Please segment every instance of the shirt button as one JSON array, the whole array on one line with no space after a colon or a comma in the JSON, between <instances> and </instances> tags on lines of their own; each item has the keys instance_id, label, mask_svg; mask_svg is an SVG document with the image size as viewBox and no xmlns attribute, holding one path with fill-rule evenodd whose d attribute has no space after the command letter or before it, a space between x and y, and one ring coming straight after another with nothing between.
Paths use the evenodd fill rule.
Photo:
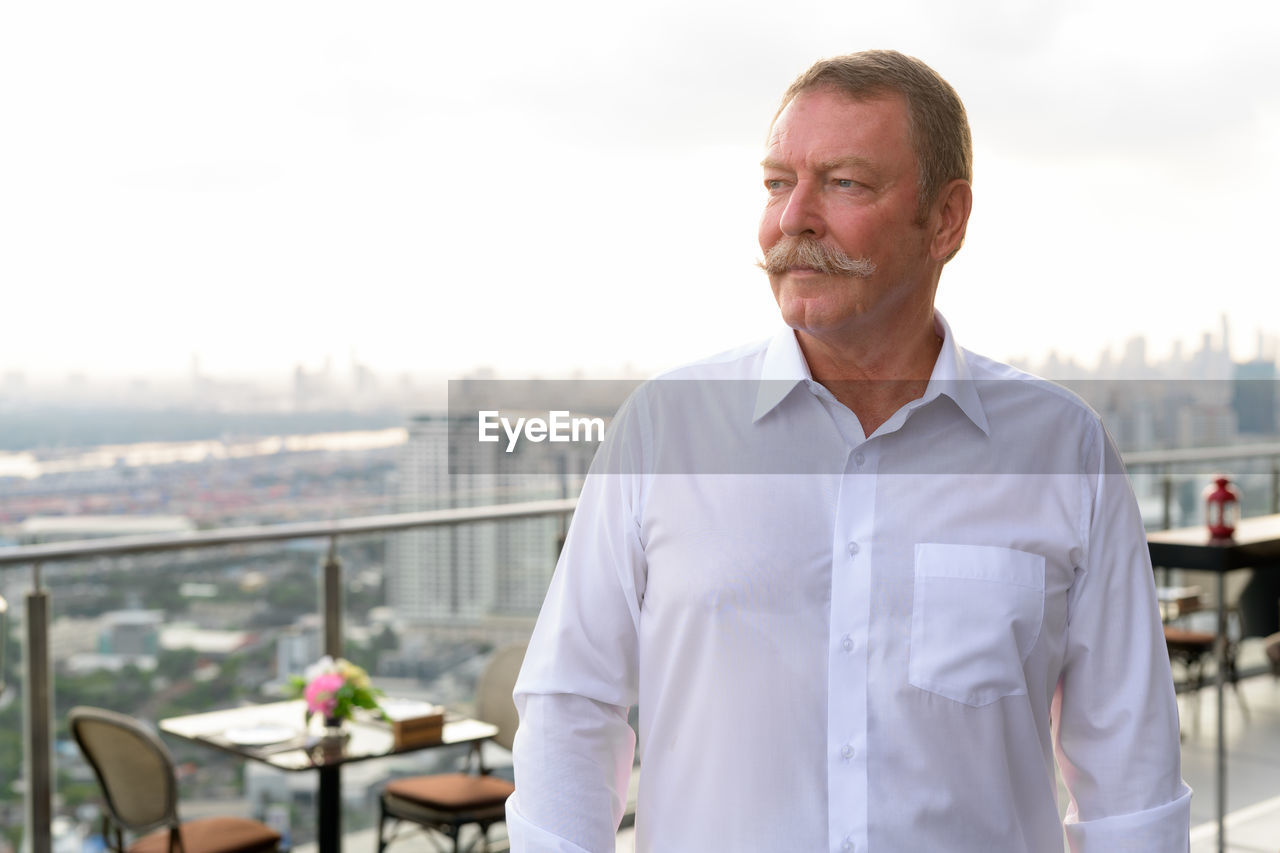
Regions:
<instances>
[{"instance_id":1,"label":"shirt button","mask_svg":"<svg viewBox=\"0 0 1280 853\"><path fill-rule=\"evenodd\" d=\"M860 549L858 542L852 541L848 543L847 549L850 556L855 556L859 553Z\"/></svg>"},{"instance_id":2,"label":"shirt button","mask_svg":"<svg viewBox=\"0 0 1280 853\"><path fill-rule=\"evenodd\" d=\"M845 839L841 845L841 851L852 851L854 847L853 841L849 839Z\"/></svg>"},{"instance_id":3,"label":"shirt button","mask_svg":"<svg viewBox=\"0 0 1280 853\"><path fill-rule=\"evenodd\" d=\"M853 757L854 751L853 746L846 744L841 747L840 754L842 758L847 760Z\"/></svg>"},{"instance_id":4,"label":"shirt button","mask_svg":"<svg viewBox=\"0 0 1280 853\"><path fill-rule=\"evenodd\" d=\"M865 463L865 455L860 451L855 453L854 458L856 465L861 466Z\"/></svg>"},{"instance_id":5,"label":"shirt button","mask_svg":"<svg viewBox=\"0 0 1280 853\"><path fill-rule=\"evenodd\" d=\"M854 644L850 635L847 634L842 637L841 644L842 649L846 652L852 651Z\"/></svg>"}]
</instances>

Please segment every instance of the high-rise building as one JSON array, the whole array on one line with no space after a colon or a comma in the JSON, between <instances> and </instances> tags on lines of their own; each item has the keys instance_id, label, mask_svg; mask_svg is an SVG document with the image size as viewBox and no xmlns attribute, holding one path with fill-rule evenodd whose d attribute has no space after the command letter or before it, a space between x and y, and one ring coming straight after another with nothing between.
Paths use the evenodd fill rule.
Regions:
<instances>
[{"instance_id":1,"label":"high-rise building","mask_svg":"<svg viewBox=\"0 0 1280 853\"><path fill-rule=\"evenodd\" d=\"M1237 365L1233 384L1232 405L1238 418L1240 432L1254 434L1275 435L1277 427L1276 364L1271 361L1260 359Z\"/></svg>"},{"instance_id":2,"label":"high-rise building","mask_svg":"<svg viewBox=\"0 0 1280 853\"><path fill-rule=\"evenodd\" d=\"M411 531L393 536L389 547L388 603L405 623L476 621L495 616L533 616L539 610L557 558L563 523L560 518L549 517L500 522L485 522ZM464 423L441 412L412 416L398 466L400 511L443 509L548 499L576 494L595 446L567 443L553 452L545 445L519 445L509 454L501 444L477 443L474 418Z\"/></svg>"}]
</instances>

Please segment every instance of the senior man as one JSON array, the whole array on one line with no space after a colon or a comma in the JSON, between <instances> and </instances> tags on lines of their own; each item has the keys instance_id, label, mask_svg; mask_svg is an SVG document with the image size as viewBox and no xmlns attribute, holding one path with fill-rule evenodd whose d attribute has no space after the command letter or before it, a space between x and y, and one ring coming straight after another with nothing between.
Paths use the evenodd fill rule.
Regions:
<instances>
[{"instance_id":1,"label":"senior man","mask_svg":"<svg viewBox=\"0 0 1280 853\"><path fill-rule=\"evenodd\" d=\"M642 768L636 814L638 851L864 851L868 853L1062 851L1162 853L1187 849L1190 791L1181 780L1176 708L1139 513L1115 450L1093 411L1058 388L963 349L932 304L942 269L962 244L971 206L971 145L967 116L954 90L926 64L892 51L870 51L819 62L790 85L771 129L763 164L767 199L759 233L764 267L787 327L771 340L686 366L642 387L622 410L592 468L517 684L516 792L507 805L514 851L607 851L622 815L635 746L626 713L638 703ZM1070 793L1064 828L1059 816L1054 754Z\"/></svg>"}]
</instances>

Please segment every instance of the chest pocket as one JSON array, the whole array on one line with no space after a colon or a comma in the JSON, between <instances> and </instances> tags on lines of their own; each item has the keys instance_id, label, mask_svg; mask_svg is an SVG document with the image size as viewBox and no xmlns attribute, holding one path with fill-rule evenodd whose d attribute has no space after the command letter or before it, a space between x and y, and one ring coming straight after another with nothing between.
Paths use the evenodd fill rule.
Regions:
<instances>
[{"instance_id":1,"label":"chest pocket","mask_svg":"<svg viewBox=\"0 0 1280 853\"><path fill-rule=\"evenodd\" d=\"M970 706L984 706L1007 696L1025 695L1027 691L1023 663L1038 638L1043 618L1045 558L1040 555L1003 547L923 543L915 546L914 586L908 680L914 686Z\"/></svg>"}]
</instances>

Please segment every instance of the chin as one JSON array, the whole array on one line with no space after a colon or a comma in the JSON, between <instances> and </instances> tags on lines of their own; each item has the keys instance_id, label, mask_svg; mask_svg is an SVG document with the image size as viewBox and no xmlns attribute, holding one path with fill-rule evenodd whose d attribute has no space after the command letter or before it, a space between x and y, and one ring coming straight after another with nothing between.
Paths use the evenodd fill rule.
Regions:
<instances>
[{"instance_id":1,"label":"chin","mask_svg":"<svg viewBox=\"0 0 1280 853\"><path fill-rule=\"evenodd\" d=\"M845 304L833 304L833 300L813 297L805 298L794 297L788 298L785 293L778 300L779 308L783 320L790 328L815 334L833 330L846 326L858 313L855 307Z\"/></svg>"}]
</instances>

